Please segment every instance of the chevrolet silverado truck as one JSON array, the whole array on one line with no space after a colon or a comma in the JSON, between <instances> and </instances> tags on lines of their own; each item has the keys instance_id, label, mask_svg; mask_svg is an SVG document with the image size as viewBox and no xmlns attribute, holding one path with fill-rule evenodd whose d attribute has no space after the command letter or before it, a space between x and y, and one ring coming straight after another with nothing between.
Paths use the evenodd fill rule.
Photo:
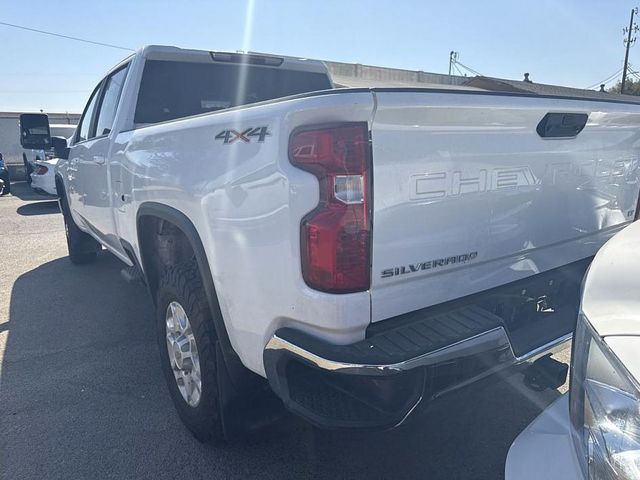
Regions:
<instances>
[{"instance_id":1,"label":"chevrolet silverado truck","mask_svg":"<svg viewBox=\"0 0 640 480\"><path fill-rule=\"evenodd\" d=\"M146 284L154 303L162 368L177 411L188 428L201 440L224 438L238 412L259 411L258 392L272 391L286 408L318 426L328 428L390 428L403 422L419 405L506 368L522 365L563 346L571 338L578 312L580 283L592 258L605 241L637 217L639 185L640 106L616 96L588 99L490 92L477 89L389 88L334 89L325 65L319 61L270 55L199 51L149 45L122 61L101 80L91 95L72 140L22 134L28 148L51 142L59 159L56 180L72 263L90 263L103 246L125 264L123 273ZM23 127L47 121L37 115L22 120Z\"/></svg>"}]
</instances>

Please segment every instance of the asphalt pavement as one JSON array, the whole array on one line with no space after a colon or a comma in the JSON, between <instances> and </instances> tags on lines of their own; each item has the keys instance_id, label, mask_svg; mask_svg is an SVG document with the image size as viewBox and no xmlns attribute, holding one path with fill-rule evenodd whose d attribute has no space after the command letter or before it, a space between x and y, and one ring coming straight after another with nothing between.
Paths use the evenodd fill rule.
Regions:
<instances>
[{"instance_id":1,"label":"asphalt pavement","mask_svg":"<svg viewBox=\"0 0 640 480\"><path fill-rule=\"evenodd\" d=\"M394 431L362 433L318 430L290 415L273 425L224 446L198 443L183 426L175 413L162 376L152 322L152 306L143 286L126 284L119 274L122 265L105 251L94 264L77 267L67 259L63 222L55 201L31 193L26 183L13 184L11 196L0 197L0 479L200 479L293 478L362 479L502 479L507 450L516 436L541 410L561 394L557 391L534 392L525 387L520 374L495 382L486 382L450 395Z\"/></svg>"}]
</instances>

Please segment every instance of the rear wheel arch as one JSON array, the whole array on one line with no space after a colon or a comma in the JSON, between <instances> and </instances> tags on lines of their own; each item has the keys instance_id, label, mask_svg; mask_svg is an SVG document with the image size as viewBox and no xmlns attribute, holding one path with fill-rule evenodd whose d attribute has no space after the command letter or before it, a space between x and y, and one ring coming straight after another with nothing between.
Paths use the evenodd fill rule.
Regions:
<instances>
[{"instance_id":1,"label":"rear wheel arch","mask_svg":"<svg viewBox=\"0 0 640 480\"><path fill-rule=\"evenodd\" d=\"M185 238L195 258L207 299L208 304L213 316L217 335L227 362L231 361L240 362L239 358L233 349L225 326L213 280L210 267L203 244L194 224L185 214L174 208L157 202L146 202L139 206L136 217L136 227L142 269L153 300L156 301L155 292L161 274L153 260L154 244L151 239L156 234L152 229L160 222L178 230Z\"/></svg>"},{"instance_id":2,"label":"rear wheel arch","mask_svg":"<svg viewBox=\"0 0 640 480\"><path fill-rule=\"evenodd\" d=\"M158 305L157 291L158 283L164 272L159 270L158 257L162 257L166 252L153 251L159 245L165 244L157 238L162 235L164 230L170 237L168 244L170 249L172 241L187 241L199 273L213 323L216 339L216 350L220 356L217 366L219 400L224 425L233 421L235 408L230 406L237 400L244 396L260 391L266 386L264 379L245 367L232 346L220 308L209 263L202 241L194 224L186 215L172 207L156 202L144 202L138 209L136 217L136 231L140 255L140 263L147 286L157 309ZM186 251L179 248L173 253L166 256L179 263L186 261ZM179 266L174 263L161 265L165 271L175 270Z\"/></svg>"}]
</instances>

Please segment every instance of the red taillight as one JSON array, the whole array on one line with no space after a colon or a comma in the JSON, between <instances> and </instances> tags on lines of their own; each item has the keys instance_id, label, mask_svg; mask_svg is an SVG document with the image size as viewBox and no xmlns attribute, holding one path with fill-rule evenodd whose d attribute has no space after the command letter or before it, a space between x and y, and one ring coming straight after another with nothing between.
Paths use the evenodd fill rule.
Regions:
<instances>
[{"instance_id":1,"label":"red taillight","mask_svg":"<svg viewBox=\"0 0 640 480\"><path fill-rule=\"evenodd\" d=\"M370 158L367 123L359 123L308 129L293 134L290 140L289 154L292 164L313 174L318 178L320 189L319 205L303 219L301 225L301 248L302 272L306 283L314 289L335 293L344 293L368 290L370 283L370 241L371 235L369 194Z\"/></svg>"},{"instance_id":2,"label":"red taillight","mask_svg":"<svg viewBox=\"0 0 640 480\"><path fill-rule=\"evenodd\" d=\"M46 166L40 165L36 165L35 169L34 170L37 175L43 175L47 173L48 172L48 168Z\"/></svg>"}]
</instances>

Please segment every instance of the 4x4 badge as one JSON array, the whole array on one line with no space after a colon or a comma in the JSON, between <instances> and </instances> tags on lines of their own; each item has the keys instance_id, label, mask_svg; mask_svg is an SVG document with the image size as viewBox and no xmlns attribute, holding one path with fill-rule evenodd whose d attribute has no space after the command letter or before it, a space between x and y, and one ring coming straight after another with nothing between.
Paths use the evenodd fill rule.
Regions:
<instances>
[{"instance_id":1,"label":"4x4 badge","mask_svg":"<svg viewBox=\"0 0 640 480\"><path fill-rule=\"evenodd\" d=\"M232 144L238 141L241 141L245 143L250 143L252 139L257 138L257 142L264 142L265 138L271 134L268 130L268 126L262 126L258 127L250 127L241 132L231 129L223 130L215 136L215 140L223 140L223 144Z\"/></svg>"}]
</instances>

